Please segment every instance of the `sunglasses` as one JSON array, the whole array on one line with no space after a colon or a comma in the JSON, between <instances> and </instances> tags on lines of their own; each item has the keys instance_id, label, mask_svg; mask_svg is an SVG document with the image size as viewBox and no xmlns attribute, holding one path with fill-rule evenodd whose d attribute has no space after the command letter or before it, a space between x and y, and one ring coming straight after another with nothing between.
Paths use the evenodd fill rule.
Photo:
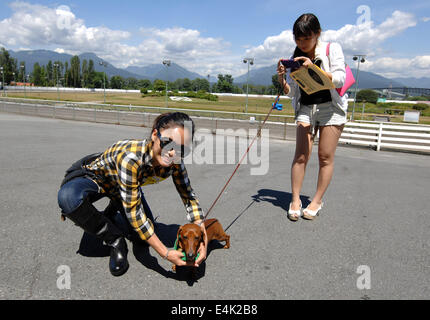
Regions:
<instances>
[{"instance_id":1,"label":"sunglasses","mask_svg":"<svg viewBox=\"0 0 430 320\"><path fill-rule=\"evenodd\" d=\"M171 139L170 138L161 136L160 132L157 132L157 137L159 138L160 142L160 146L163 151L169 151L174 150L176 155L180 155L182 159L183 158L190 154L191 150L189 147L183 145L179 145Z\"/></svg>"}]
</instances>

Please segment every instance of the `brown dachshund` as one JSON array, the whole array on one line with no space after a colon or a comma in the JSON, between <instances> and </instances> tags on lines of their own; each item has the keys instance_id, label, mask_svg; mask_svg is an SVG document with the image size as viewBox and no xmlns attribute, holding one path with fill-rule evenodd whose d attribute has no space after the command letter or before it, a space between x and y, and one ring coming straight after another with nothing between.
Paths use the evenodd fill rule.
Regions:
<instances>
[{"instance_id":1,"label":"brown dachshund","mask_svg":"<svg viewBox=\"0 0 430 320\"><path fill-rule=\"evenodd\" d=\"M179 228L177 235L177 250L185 253L185 257L186 261L190 262L190 261L194 262L197 257L199 247L201 242L203 242L203 233L201 229L198 225L193 223L189 223L184 225ZM225 246L222 248L228 249L230 246L230 236L225 233L222 226L217 219L209 219L204 221L205 226L208 239L208 245L211 240L225 241ZM171 270L176 271L176 265L173 265Z\"/></svg>"}]
</instances>

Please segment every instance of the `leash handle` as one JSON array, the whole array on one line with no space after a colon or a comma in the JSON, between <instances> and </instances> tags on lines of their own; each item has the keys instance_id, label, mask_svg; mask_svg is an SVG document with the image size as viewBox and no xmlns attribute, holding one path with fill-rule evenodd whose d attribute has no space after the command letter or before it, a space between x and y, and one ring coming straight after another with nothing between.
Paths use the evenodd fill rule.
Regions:
<instances>
[{"instance_id":1,"label":"leash handle","mask_svg":"<svg viewBox=\"0 0 430 320\"><path fill-rule=\"evenodd\" d=\"M263 127L270 115L272 111L279 101L280 99L280 94L279 93L273 105L270 109L265 118L263 122L259 128L256 135L253 139L251 143L249 145L246 151L238 163L236 167L228 180L214 201L208 210L206 214L203 219L203 221L205 221L213 208L221 196L231 180L234 175L240 166L256 139L258 137L261 135L261 131Z\"/></svg>"}]
</instances>

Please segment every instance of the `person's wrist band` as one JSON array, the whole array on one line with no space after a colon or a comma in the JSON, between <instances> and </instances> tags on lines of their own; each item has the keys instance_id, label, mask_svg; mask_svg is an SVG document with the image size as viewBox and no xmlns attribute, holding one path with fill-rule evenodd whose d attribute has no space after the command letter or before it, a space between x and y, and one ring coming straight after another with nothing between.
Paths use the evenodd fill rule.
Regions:
<instances>
[{"instance_id":1,"label":"person's wrist band","mask_svg":"<svg viewBox=\"0 0 430 320\"><path fill-rule=\"evenodd\" d=\"M164 255L163 259L167 260L169 252L171 251L168 249L165 256Z\"/></svg>"}]
</instances>

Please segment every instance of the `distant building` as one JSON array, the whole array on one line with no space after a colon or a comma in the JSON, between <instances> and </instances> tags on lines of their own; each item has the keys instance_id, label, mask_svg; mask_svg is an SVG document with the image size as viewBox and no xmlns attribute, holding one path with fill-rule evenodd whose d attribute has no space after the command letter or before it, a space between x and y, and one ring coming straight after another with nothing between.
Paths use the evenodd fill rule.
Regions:
<instances>
[{"instance_id":1,"label":"distant building","mask_svg":"<svg viewBox=\"0 0 430 320\"><path fill-rule=\"evenodd\" d=\"M28 86L34 87L34 83L30 83L26 82L27 83L21 82L11 82L11 84L9 85L14 86L25 86L30 87Z\"/></svg>"}]
</instances>

